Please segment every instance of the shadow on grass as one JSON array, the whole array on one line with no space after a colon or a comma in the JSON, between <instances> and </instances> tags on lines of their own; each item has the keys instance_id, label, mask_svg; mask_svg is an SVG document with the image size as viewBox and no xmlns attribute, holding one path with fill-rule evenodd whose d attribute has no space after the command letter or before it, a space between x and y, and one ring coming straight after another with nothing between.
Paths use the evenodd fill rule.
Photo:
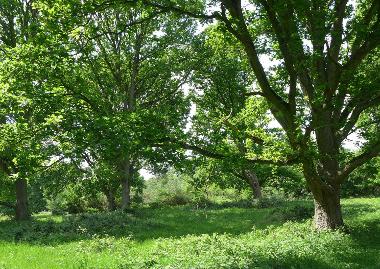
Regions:
<instances>
[{"instance_id":1,"label":"shadow on grass","mask_svg":"<svg viewBox=\"0 0 380 269\"><path fill-rule=\"evenodd\" d=\"M278 226L289 220L303 219L309 216L311 211L310 202L287 202L286 206L268 208L228 207L210 207L203 209L198 209L188 206L161 208L147 208L133 209L128 212L115 211L117 212L84 214L61 216L37 215L30 221L18 223L12 220L5 220L0 222L0 241L15 242L23 242L31 244L52 245L93 238L95 236L113 236L117 238L131 236L134 240L141 241L159 238L176 238L190 234L194 235L220 233L226 233L236 235L251 231L253 226L257 229L264 229L270 225ZM305 204L309 205L305 209L301 205ZM309 211L306 216L304 211Z\"/></svg>"},{"instance_id":2,"label":"shadow on grass","mask_svg":"<svg viewBox=\"0 0 380 269\"><path fill-rule=\"evenodd\" d=\"M162 208L147 208L133 209L128 212L118 212L84 214L61 216L37 215L30 221L18 223L12 220L0 221L0 241L11 242L24 242L29 244L48 245L56 245L69 242L90 239L96 236L111 236L118 238L130 236L137 241L142 241L160 238L176 238L190 234L194 235L220 233L225 233L236 235L251 232L253 225L257 229L264 229L269 226L278 226L289 220L298 221L312 217L313 207L311 201L289 201L284 204L276 207L265 208L233 207L215 207L211 206L205 209L195 209L189 206ZM360 227L353 226L352 237L359 243L366 244L367 240L380 241L380 227L374 223L369 223L370 230L362 231ZM376 207L370 207L366 204L346 204L343 213L351 219L375 211Z\"/></svg>"},{"instance_id":3,"label":"shadow on grass","mask_svg":"<svg viewBox=\"0 0 380 269\"><path fill-rule=\"evenodd\" d=\"M351 204L345 207L344 212L348 219L347 223L353 243L353 247L357 252L347 256L347 260L359 264L369 264L372 266L366 268L380 268L380 208L372 204Z\"/></svg>"},{"instance_id":4,"label":"shadow on grass","mask_svg":"<svg viewBox=\"0 0 380 269\"><path fill-rule=\"evenodd\" d=\"M312 233L308 222L298 225L301 219L310 218L313 208L311 201L289 201L276 207L256 208L235 205L234 207L210 205L206 208L197 210L189 206L162 208L148 208L134 209L127 212L98 213L63 216L37 215L30 221L19 223L9 220L0 221L0 241L34 245L57 245L76 241L109 236L119 238L131 236L134 240L141 242L158 238L177 238L187 235L211 234L216 233L220 234L243 235L240 237L219 235L214 239L213 235L206 240L202 236L180 240L166 240L158 248L170 246L162 252L165 258L168 252L173 256L179 251L185 258L187 253L196 260L222 256L235 257L249 258L249 268L345 268L380 268L380 200L349 200L343 201L343 215L350 231L349 235L338 232L330 233ZM75 244L72 249L80 250L84 247L87 253L92 253L99 248L108 250L108 239L113 242L113 237L100 240ZM204 256L199 257L193 253L200 247L205 250ZM267 230L256 233L249 233L254 225L257 230ZM157 259L157 253L153 252L152 263ZM131 268L129 263L124 267L122 263L118 268ZM129 243L121 246L123 252ZM269 226L279 226L281 227L265 229ZM297 221L283 224L288 220ZM232 268L242 268L237 266Z\"/></svg>"},{"instance_id":5,"label":"shadow on grass","mask_svg":"<svg viewBox=\"0 0 380 269\"><path fill-rule=\"evenodd\" d=\"M304 258L300 259L299 258L289 259L289 257L286 261L281 259L276 261L263 259L259 261L258 265L256 267L260 268L281 269L302 269L306 268L311 269L336 269L335 267L331 265L326 262L320 260L314 259L312 257L308 258Z\"/></svg>"}]
</instances>

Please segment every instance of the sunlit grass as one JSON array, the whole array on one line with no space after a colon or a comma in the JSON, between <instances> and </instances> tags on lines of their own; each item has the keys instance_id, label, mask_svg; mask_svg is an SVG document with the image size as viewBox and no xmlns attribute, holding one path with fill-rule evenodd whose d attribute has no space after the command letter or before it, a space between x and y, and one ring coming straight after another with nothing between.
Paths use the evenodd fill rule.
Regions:
<instances>
[{"instance_id":1,"label":"sunlit grass","mask_svg":"<svg viewBox=\"0 0 380 269\"><path fill-rule=\"evenodd\" d=\"M310 219L303 219L312 213L312 203L308 201L291 201L275 208L210 208L197 210L189 206L181 207L149 209L149 208L136 209L128 213L119 212L70 216L51 216L45 213L34 216L33 220L19 224L4 217L0 217L0 268L155 268L380 268L380 197L370 199L350 199L342 201L346 224L350 233L337 232L319 233L313 231Z\"/></svg>"}]
</instances>

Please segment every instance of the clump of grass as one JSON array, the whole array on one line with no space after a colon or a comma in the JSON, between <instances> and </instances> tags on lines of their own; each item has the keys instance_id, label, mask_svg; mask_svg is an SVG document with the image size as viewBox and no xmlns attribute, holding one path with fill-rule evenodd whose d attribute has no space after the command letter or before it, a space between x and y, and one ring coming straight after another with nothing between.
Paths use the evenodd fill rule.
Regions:
<instances>
[{"instance_id":1,"label":"clump of grass","mask_svg":"<svg viewBox=\"0 0 380 269\"><path fill-rule=\"evenodd\" d=\"M262 230L254 229L248 233L237 236L226 234L216 234L196 236L189 235L176 240L170 239L164 239L158 240L148 259L143 264L137 265L129 260L119 268L168 268L177 269L203 268L214 269L267 268L322 268L315 267L334 263L334 256L347 251L352 242L348 235L338 231L334 232L318 233L312 230L309 222L299 224L292 222L288 222L279 227L272 226ZM142 267L148 263L151 267Z\"/></svg>"}]
</instances>

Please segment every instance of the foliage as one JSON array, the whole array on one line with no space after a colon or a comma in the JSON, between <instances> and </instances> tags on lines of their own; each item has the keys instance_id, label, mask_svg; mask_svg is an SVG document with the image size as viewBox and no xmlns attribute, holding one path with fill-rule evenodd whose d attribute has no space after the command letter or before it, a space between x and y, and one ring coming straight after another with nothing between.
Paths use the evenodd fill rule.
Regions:
<instances>
[{"instance_id":1,"label":"foliage","mask_svg":"<svg viewBox=\"0 0 380 269\"><path fill-rule=\"evenodd\" d=\"M29 201L30 211L33 213L37 213L48 210L47 209L47 202L44 196L44 191L43 187L39 184L41 182L34 182L28 186Z\"/></svg>"},{"instance_id":2,"label":"foliage","mask_svg":"<svg viewBox=\"0 0 380 269\"><path fill-rule=\"evenodd\" d=\"M189 180L186 176L178 174L173 171L171 171L160 177L157 177L149 180L145 183L146 187L143 192L143 198L145 203L155 206L169 206L182 205L190 203L193 199L191 191L191 187L189 183Z\"/></svg>"},{"instance_id":3,"label":"foliage","mask_svg":"<svg viewBox=\"0 0 380 269\"><path fill-rule=\"evenodd\" d=\"M290 198L293 197L306 197L311 193L305 186L306 183L300 167L296 165L293 166L284 166L280 167L272 166L256 166L255 172L259 178L262 183L263 187L263 191L268 195L272 194L281 193L285 196Z\"/></svg>"},{"instance_id":4,"label":"foliage","mask_svg":"<svg viewBox=\"0 0 380 269\"><path fill-rule=\"evenodd\" d=\"M238 95L241 99L247 96L259 96L252 102L263 101L280 126L274 149L268 151L268 144L260 153L250 152L248 156L254 164L271 163L278 165L296 162L301 164L307 184L314 196L316 203L317 216L321 216L316 223L317 229L334 229L343 225L339 204L339 195L342 184L354 170L380 154L380 142L378 136L379 78L377 70L379 66L379 22L378 1L268 1L252 1L248 4L243 1L220 0L216 1L203 1L203 9L194 4L187 6L176 1L164 3L160 1L138 1L141 5L161 11L171 11L184 17L191 17L215 23L221 42L212 40L212 52L218 52L220 42L226 48L226 53L218 58L222 60L221 69L212 54L203 56L215 64L211 70L202 70L206 77L202 79L205 88L210 85L220 88L232 89L206 102L211 105L220 104L223 110L224 104L218 97L234 100L233 95ZM218 139L225 137L226 129L211 120L205 120L201 125L207 134L195 137L210 141L209 134L215 132ZM346 159L344 144L353 132L359 133L365 140L355 153ZM251 71L257 83L252 83L251 90L237 94L241 90L235 83L247 70L245 66ZM241 58L241 64L232 65L234 70L238 66L238 72L225 73L222 77L218 71L228 70L230 66L224 60L233 61ZM259 127L259 132L252 134L267 143L266 138L270 137L272 128L264 128L264 135ZM245 105L250 119L256 121L254 107L248 99ZM243 52L241 57L231 57L230 47L226 46L233 36L232 47ZM212 145L213 150L226 151L232 143L222 144L220 148L218 143ZM231 110L230 116L235 117L242 108L234 104L238 111ZM228 142L234 141L234 136L230 134ZM245 141L244 136L240 143L242 149ZM214 80L212 71L219 75ZM265 119L265 115L261 115L258 120ZM211 12L204 7L213 7ZM207 116L208 109L201 116ZM221 154L207 154L220 157ZM239 132L241 128L238 124L236 128ZM213 114L212 119L219 118Z\"/></svg>"},{"instance_id":5,"label":"foliage","mask_svg":"<svg viewBox=\"0 0 380 269\"><path fill-rule=\"evenodd\" d=\"M345 196L375 196L375 197L380 195L380 159L378 158L372 160L355 171L349 178L342 188L342 194Z\"/></svg>"},{"instance_id":6,"label":"foliage","mask_svg":"<svg viewBox=\"0 0 380 269\"><path fill-rule=\"evenodd\" d=\"M171 1L152 0L147 1L13 0L0 2L0 203L15 209L17 219L27 219L30 211L44 210L46 198L52 211L77 213L96 209L104 210L106 198L111 211L119 204L125 210L132 202L141 204L144 182L137 172L145 166L158 173L175 166L192 177L170 174L149 183L146 198L157 203L173 205L193 203L204 207L224 190L241 198L249 185L256 199L261 197L261 184L265 193L279 194L289 197L305 197L312 192L316 206L316 224L319 229L338 228L344 225L339 204L341 189L344 195L378 194L378 160L374 159L380 154L379 127L379 84L380 50L378 1L288 1L253 0L248 3L227 0ZM345 145L353 133L363 141L357 144L357 150L348 150ZM277 200L270 197L257 202L257 207L268 207ZM294 215L302 215L305 210L295 208ZM28 210L28 186L32 208Z\"/></svg>"}]
</instances>

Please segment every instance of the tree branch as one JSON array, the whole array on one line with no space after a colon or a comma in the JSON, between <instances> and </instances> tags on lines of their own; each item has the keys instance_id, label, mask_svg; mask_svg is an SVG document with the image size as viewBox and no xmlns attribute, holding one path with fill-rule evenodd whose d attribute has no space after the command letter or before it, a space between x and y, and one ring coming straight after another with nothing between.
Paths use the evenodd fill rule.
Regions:
<instances>
[{"instance_id":1,"label":"tree branch","mask_svg":"<svg viewBox=\"0 0 380 269\"><path fill-rule=\"evenodd\" d=\"M229 12L235 25L236 29L233 26L230 20L229 21L224 13L222 16L222 21L226 24L227 28L242 44L248 57L250 65L265 96L271 105L271 110L276 118L285 129L289 130L293 126L292 115L289 104L274 91L270 84L262 64L261 64L257 50L250 33L245 22L241 6L241 1L222 0L224 6Z\"/></svg>"},{"instance_id":2,"label":"tree branch","mask_svg":"<svg viewBox=\"0 0 380 269\"><path fill-rule=\"evenodd\" d=\"M352 172L357 168L359 167L371 159L375 157L380 156L380 140L369 146L368 149L361 154L355 157L350 161L347 164L343 169L341 173L340 174L339 173L338 180L341 184L350 174Z\"/></svg>"},{"instance_id":3,"label":"tree branch","mask_svg":"<svg viewBox=\"0 0 380 269\"><path fill-rule=\"evenodd\" d=\"M261 96L265 97L263 92L255 91L253 92L249 92L245 94L246 97L257 96Z\"/></svg>"},{"instance_id":4,"label":"tree branch","mask_svg":"<svg viewBox=\"0 0 380 269\"><path fill-rule=\"evenodd\" d=\"M296 95L296 91L297 73L295 69L294 62L294 58L289 47L291 41L290 36L287 30L283 27L282 27L274 9L273 8L273 1L262 0L260 1L264 8L272 25L277 40L279 44L280 50L284 58L285 67L289 76L290 82L289 84L290 88L288 98L289 103L291 107L293 113L295 113L296 105L295 99ZM293 14L288 8L286 13L289 13L286 19L281 21L285 27L290 28L290 21Z\"/></svg>"},{"instance_id":5,"label":"tree branch","mask_svg":"<svg viewBox=\"0 0 380 269\"><path fill-rule=\"evenodd\" d=\"M366 56L374 49L380 45L380 14L379 17L372 27L372 31L369 33L364 42L362 45L353 51L348 61L344 64L342 68L344 72L348 72L355 69L356 67L360 65Z\"/></svg>"},{"instance_id":6,"label":"tree branch","mask_svg":"<svg viewBox=\"0 0 380 269\"><path fill-rule=\"evenodd\" d=\"M167 1L169 5L164 5L153 1L147 0L117 0L115 1L110 1L116 3L127 4L135 6L140 3L144 4L144 5L158 9L163 12L171 12L188 16L194 18L206 20L212 20L218 18L219 16L218 12L215 12L211 14L206 14L194 11L188 10L185 9L177 5L170 0Z\"/></svg>"},{"instance_id":7,"label":"tree branch","mask_svg":"<svg viewBox=\"0 0 380 269\"><path fill-rule=\"evenodd\" d=\"M278 161L263 159L251 159L237 155L229 154L225 154L217 152L207 149L181 141L175 139L169 138L165 138L160 140L161 143L152 143L152 145L159 147L164 147L166 142L173 145L176 145L183 149L191 150L200 154L203 156L208 157L215 159L224 160L232 159L236 160L240 159L248 163L253 164L268 164L280 166L285 166L298 163L300 161L298 157L294 158L290 158L287 160L282 161Z\"/></svg>"},{"instance_id":8,"label":"tree branch","mask_svg":"<svg viewBox=\"0 0 380 269\"><path fill-rule=\"evenodd\" d=\"M330 54L332 62L333 61L336 63L338 60L340 50L342 43L343 25L343 21L346 8L346 7L348 0L336 0L335 3L335 20L331 33Z\"/></svg>"},{"instance_id":9,"label":"tree branch","mask_svg":"<svg viewBox=\"0 0 380 269\"><path fill-rule=\"evenodd\" d=\"M354 107L347 105L346 109L343 111L340 120L340 122L346 122L346 123L340 133L339 138L339 142L342 142L349 134L352 128L354 127L363 111L364 111L369 108L380 104L380 94L379 96L373 97L362 102L360 102ZM351 115L349 118L347 117Z\"/></svg>"}]
</instances>

